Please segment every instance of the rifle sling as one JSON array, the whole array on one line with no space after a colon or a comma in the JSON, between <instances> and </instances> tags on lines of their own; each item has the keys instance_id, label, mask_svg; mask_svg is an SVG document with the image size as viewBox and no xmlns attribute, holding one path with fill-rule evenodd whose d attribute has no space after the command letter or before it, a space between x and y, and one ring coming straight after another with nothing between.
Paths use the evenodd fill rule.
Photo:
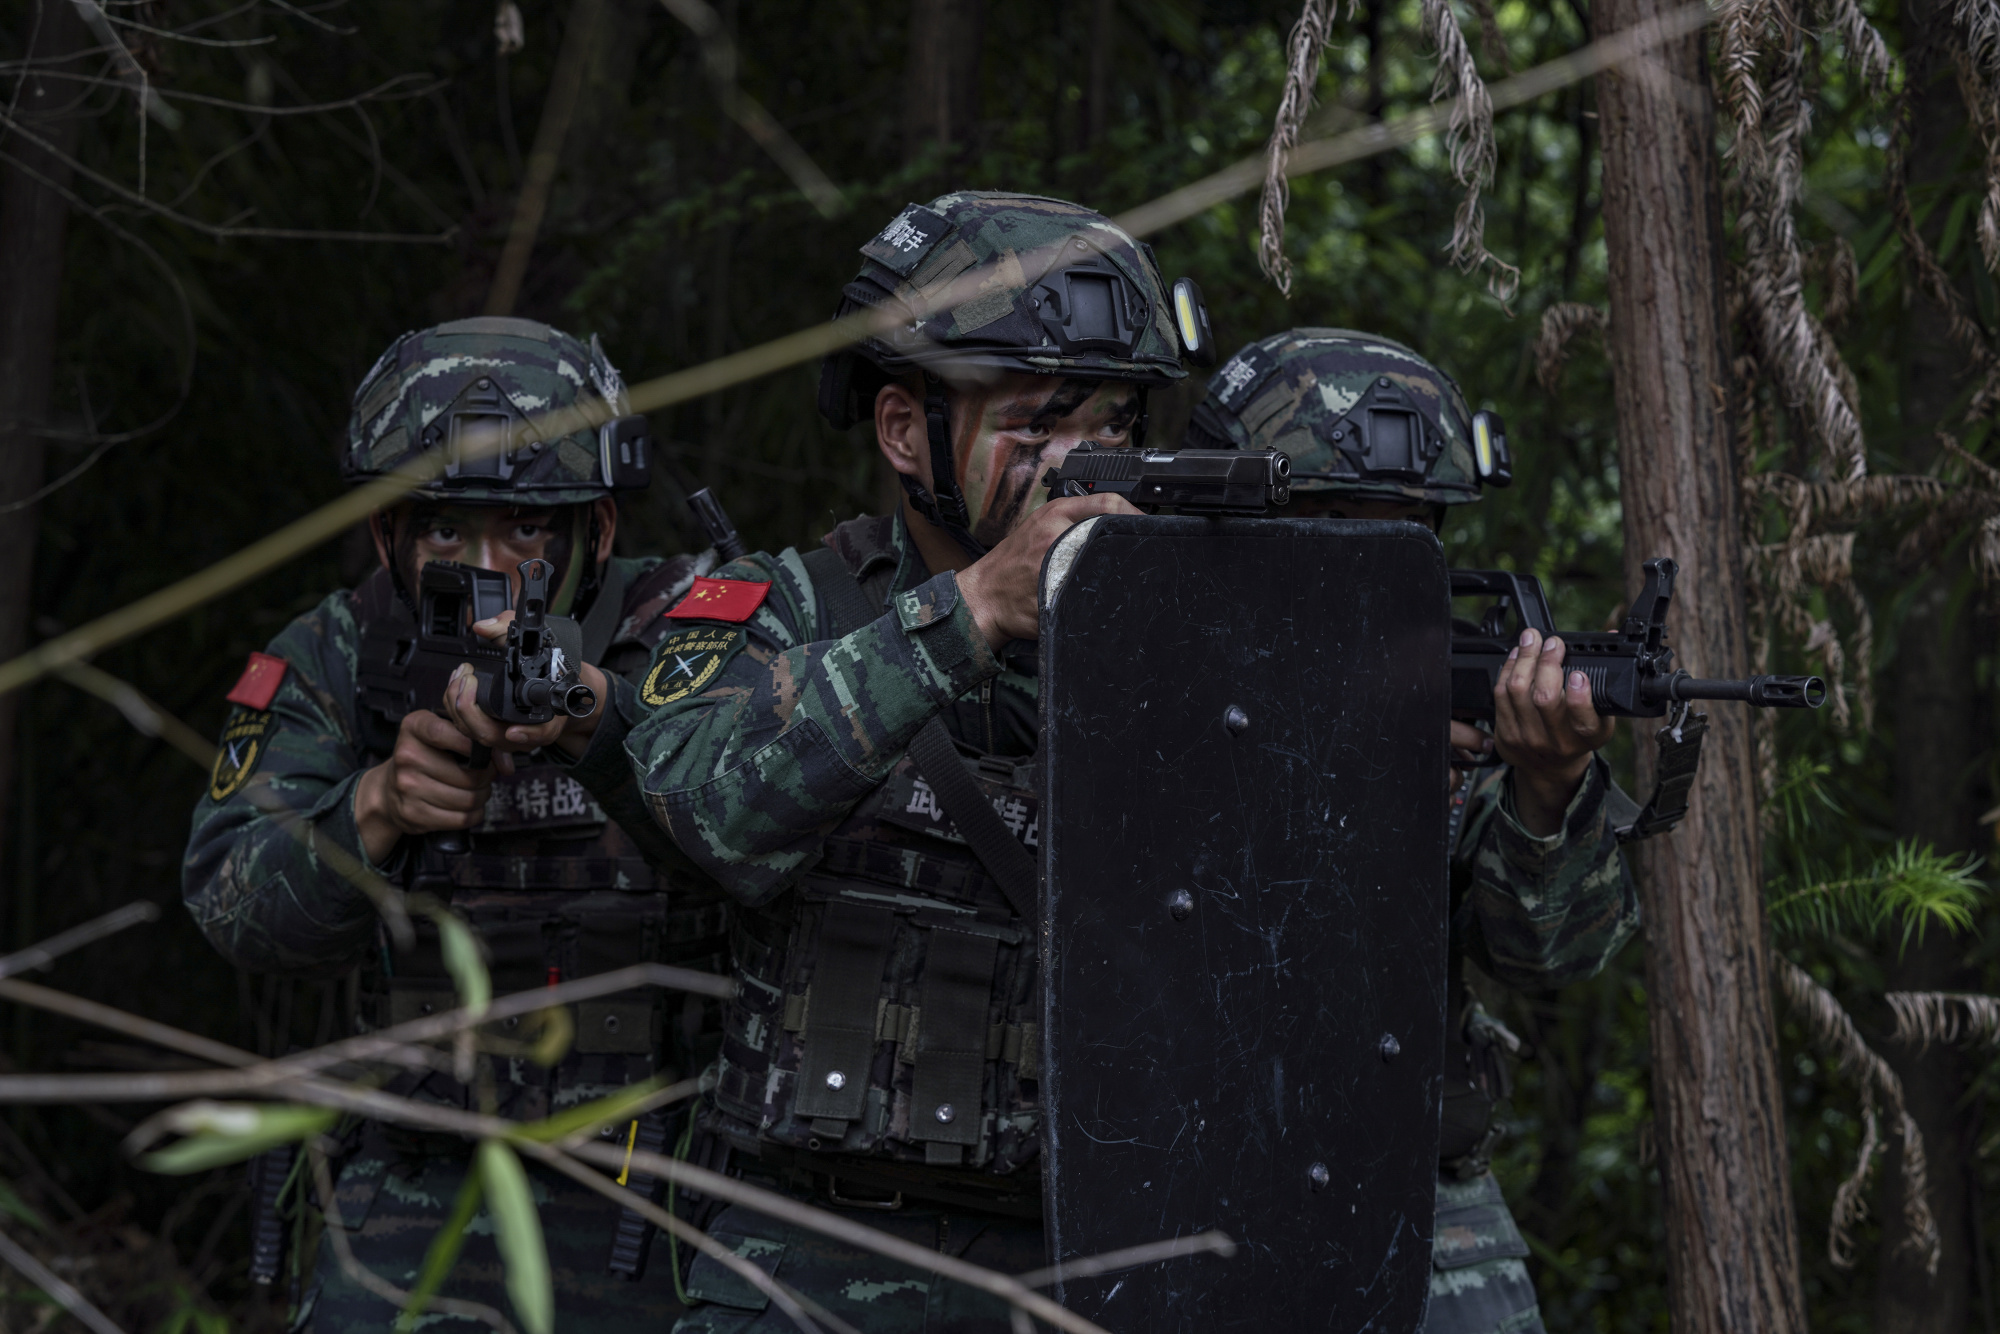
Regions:
<instances>
[{"instance_id":1,"label":"rifle sling","mask_svg":"<svg viewBox=\"0 0 2000 1334\"><path fill-rule=\"evenodd\" d=\"M598 591L588 611L580 623L582 661L594 665L600 664L609 648L622 618L626 584L624 573L615 561L608 561Z\"/></svg>"},{"instance_id":2,"label":"rifle sling","mask_svg":"<svg viewBox=\"0 0 2000 1334\"><path fill-rule=\"evenodd\" d=\"M943 811L1002 890L1015 914L1028 922L1036 919L1038 871L1030 855L1001 819L960 758L958 750L940 716L933 716L911 741L907 751L934 792ZM822 602L822 625L830 637L840 638L874 621L882 610L862 587L845 560L835 550L822 546L801 556Z\"/></svg>"},{"instance_id":3,"label":"rifle sling","mask_svg":"<svg viewBox=\"0 0 2000 1334\"><path fill-rule=\"evenodd\" d=\"M1657 734L1659 748L1654 791L1634 822L1615 831L1620 844L1633 842L1672 830L1686 815L1708 723L1707 714L1692 714L1678 727L1662 727Z\"/></svg>"}]
</instances>

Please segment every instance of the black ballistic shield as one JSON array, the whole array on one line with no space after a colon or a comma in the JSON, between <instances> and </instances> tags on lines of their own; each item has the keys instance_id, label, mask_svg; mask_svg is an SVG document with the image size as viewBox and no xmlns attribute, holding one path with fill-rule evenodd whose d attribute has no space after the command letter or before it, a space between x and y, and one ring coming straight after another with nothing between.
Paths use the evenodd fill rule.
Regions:
<instances>
[{"instance_id":1,"label":"black ballistic shield","mask_svg":"<svg viewBox=\"0 0 2000 1334\"><path fill-rule=\"evenodd\" d=\"M1119 1334L1159 1331L1415 1330L1423 1312L1430 1266L1446 1007L1446 739L1450 697L1448 576L1436 538L1411 523L1106 516L1079 527L1052 550L1042 579L1040 712L1047 782L1042 853L1045 1186L1051 1262L1218 1228L1240 1243L1235 1258L1203 1257L1062 1284L1057 1299Z\"/></svg>"}]
</instances>

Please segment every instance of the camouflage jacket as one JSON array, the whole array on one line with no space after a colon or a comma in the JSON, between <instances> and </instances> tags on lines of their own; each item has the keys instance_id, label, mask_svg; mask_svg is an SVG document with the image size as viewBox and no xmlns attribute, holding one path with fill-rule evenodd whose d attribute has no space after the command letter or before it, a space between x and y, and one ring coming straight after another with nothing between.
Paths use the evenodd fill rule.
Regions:
<instances>
[{"instance_id":1,"label":"camouflage jacket","mask_svg":"<svg viewBox=\"0 0 2000 1334\"><path fill-rule=\"evenodd\" d=\"M716 573L771 585L760 606L742 623L698 622L667 637L640 694L650 711L623 739L601 728L577 772L593 789L617 780L620 761L628 758L646 805L686 853L740 904L735 940L740 973L754 957L724 1048L724 1091L732 1055L782 1074L798 1061L771 1056L809 1001L779 957L800 937L790 929L815 897L813 880L837 862L845 874L847 836L881 791L906 779L899 771L914 733L939 714L964 749L1001 758L1026 758L1037 744L1034 645L1013 643L995 654L977 631L950 574L930 575L898 517L841 524L827 540L887 611L871 624L835 640L822 599L799 551L752 555ZM1461 925L1456 942L1511 986L1548 986L1595 971L1632 931L1636 903L1612 831L1612 811L1623 799L1598 760L1570 805L1562 831L1542 839L1529 834L1514 815L1505 768L1487 771L1470 790L1456 860ZM813 1140L776 1105L766 1107L761 1133L813 1148L878 1149L869 1137ZM1003 976L994 987L995 1052L1032 1048L1032 1035L1014 1040L1012 984ZM891 1077L883 1123L893 1137L905 1091ZM970 1163L1005 1171L1006 1144L987 1143ZM915 981L891 978L899 995Z\"/></svg>"},{"instance_id":2,"label":"camouflage jacket","mask_svg":"<svg viewBox=\"0 0 2000 1334\"><path fill-rule=\"evenodd\" d=\"M394 883L407 884L419 873L420 840L404 839L385 865L370 865L362 849L353 810L359 774L384 758L395 736L361 711L356 692L363 622L394 598L380 570L357 590L337 592L281 631L267 651L285 665L268 708L235 707L226 722L210 786L196 808L183 871L184 901L208 938L234 964L252 972L336 976L375 951L377 917L370 900L340 869L362 864ZM593 797L556 766L539 762L496 782L485 831L506 855L481 855L479 835L449 871L447 892L471 902L487 891L562 889L561 876L581 868L624 888L654 888L650 866L690 868L646 817L609 824ZM665 625L660 615L682 595L696 573L692 558L616 560L624 613L603 660L613 692L607 711L636 717L632 676L643 670ZM580 867L575 853L608 851L610 867ZM588 828L604 830L587 848L577 835Z\"/></svg>"},{"instance_id":3,"label":"camouflage jacket","mask_svg":"<svg viewBox=\"0 0 2000 1334\"><path fill-rule=\"evenodd\" d=\"M831 829L890 774L916 731L940 711L957 741L979 753L1025 757L1036 747L1034 646L1012 643L995 656L960 603L952 574L931 576L898 517L843 523L829 539L864 576L893 568L894 612L837 642L822 637L818 596L796 550L749 556L717 574L772 583L771 593L743 627L717 626L718 649L702 654L700 689L667 692L624 740L645 801L682 850L745 905L768 904L816 863ZM1497 980L1518 988L1549 988L1596 972L1637 928L1637 900L1613 831L1620 812L1634 812L1601 758L1594 761L1554 835L1535 837L1515 817L1507 765L1481 771L1467 801L1454 858L1462 906L1457 942Z\"/></svg>"}]
</instances>

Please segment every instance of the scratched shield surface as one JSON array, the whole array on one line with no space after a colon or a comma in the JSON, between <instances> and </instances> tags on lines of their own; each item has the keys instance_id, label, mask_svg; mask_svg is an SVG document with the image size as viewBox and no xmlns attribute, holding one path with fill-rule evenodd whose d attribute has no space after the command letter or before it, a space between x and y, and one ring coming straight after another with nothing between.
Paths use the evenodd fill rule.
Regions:
<instances>
[{"instance_id":1,"label":"scratched shield surface","mask_svg":"<svg viewBox=\"0 0 2000 1334\"><path fill-rule=\"evenodd\" d=\"M1061 1301L1114 1332L1296 1329L1414 1331L1422 1317L1430 1265L1446 1000L1448 580L1435 537L1413 524L1106 516L1053 551L1044 572L1040 699L1047 786L1043 819L1045 1189L1051 1258L1060 1260L1217 1228L1241 1244L1235 1258L1201 1257L1064 1285Z\"/></svg>"}]
</instances>

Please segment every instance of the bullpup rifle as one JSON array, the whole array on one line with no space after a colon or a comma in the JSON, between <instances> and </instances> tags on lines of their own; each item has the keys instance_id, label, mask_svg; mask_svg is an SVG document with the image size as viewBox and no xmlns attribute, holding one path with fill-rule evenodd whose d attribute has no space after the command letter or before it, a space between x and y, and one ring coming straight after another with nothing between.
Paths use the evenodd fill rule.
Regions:
<instances>
[{"instance_id":1,"label":"bullpup rifle","mask_svg":"<svg viewBox=\"0 0 2000 1334\"><path fill-rule=\"evenodd\" d=\"M477 678L476 700L483 711L504 725L540 725L560 714L584 718L596 709L596 693L580 681L581 629L572 618L547 614L550 562L537 558L521 563L522 602L503 642L486 640L471 627L512 607L511 584L507 574L444 560L427 561L420 572L415 633L401 636L387 655L364 653L360 671L362 700L367 707L393 722L422 707L441 712L445 690L459 664L471 663ZM489 748L475 743L469 766L482 767L491 760Z\"/></svg>"}]
</instances>

